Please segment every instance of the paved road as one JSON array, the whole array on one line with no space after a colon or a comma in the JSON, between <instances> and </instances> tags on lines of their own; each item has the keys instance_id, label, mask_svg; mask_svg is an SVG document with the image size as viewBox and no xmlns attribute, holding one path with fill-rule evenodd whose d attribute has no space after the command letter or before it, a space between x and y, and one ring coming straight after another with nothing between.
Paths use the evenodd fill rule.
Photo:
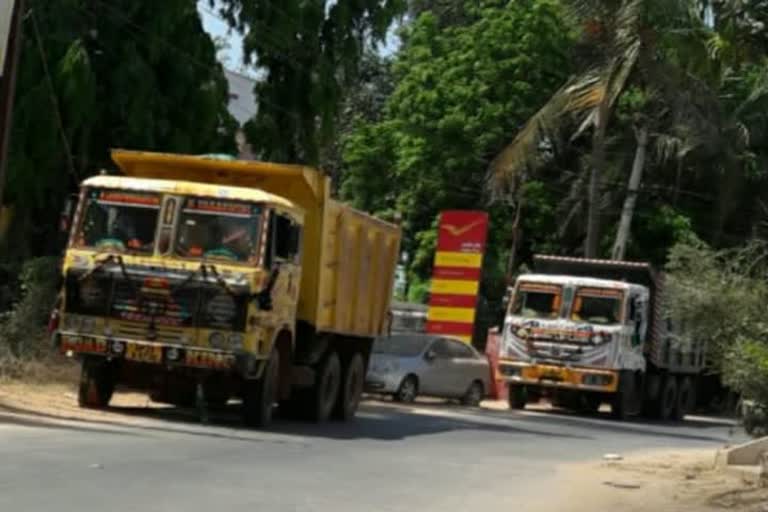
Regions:
<instances>
[{"instance_id":1,"label":"paved road","mask_svg":"<svg viewBox=\"0 0 768 512\"><path fill-rule=\"evenodd\" d=\"M606 453L669 447L715 447L730 440L728 425L698 420L678 426L625 423L546 412L468 411L457 407L426 405L403 407L372 402L364 405L355 423L318 425L279 422L268 432L238 428L234 414L216 418L216 427L194 424L184 411L122 410L141 417L141 425L91 424L17 415L0 410L0 510L18 512L156 511L213 512L235 510L282 511L418 511L463 512L493 505L495 509L528 510L524 504L553 491L547 485L559 463L595 459Z\"/></svg>"}]
</instances>

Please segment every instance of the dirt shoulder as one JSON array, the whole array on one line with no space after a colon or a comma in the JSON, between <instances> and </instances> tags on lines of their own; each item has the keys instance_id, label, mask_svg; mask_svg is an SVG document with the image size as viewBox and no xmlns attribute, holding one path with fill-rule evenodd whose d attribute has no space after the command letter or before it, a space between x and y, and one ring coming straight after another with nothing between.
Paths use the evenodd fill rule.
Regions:
<instances>
[{"instance_id":1,"label":"dirt shoulder","mask_svg":"<svg viewBox=\"0 0 768 512\"><path fill-rule=\"evenodd\" d=\"M558 493L557 503L542 504L541 510L567 510L571 512L592 512L613 510L627 512L704 512L729 510L743 512L768 512L768 488L760 486L739 476L717 470L714 466L714 454L712 450L691 451L663 451L628 455L620 461L603 461L563 466L559 469L557 479Z\"/></svg>"}]
</instances>

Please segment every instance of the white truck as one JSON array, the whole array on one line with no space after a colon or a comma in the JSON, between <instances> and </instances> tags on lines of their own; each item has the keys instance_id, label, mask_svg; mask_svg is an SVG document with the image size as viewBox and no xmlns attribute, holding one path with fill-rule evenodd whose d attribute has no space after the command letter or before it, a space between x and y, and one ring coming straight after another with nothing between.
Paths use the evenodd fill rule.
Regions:
<instances>
[{"instance_id":1,"label":"white truck","mask_svg":"<svg viewBox=\"0 0 768 512\"><path fill-rule=\"evenodd\" d=\"M505 318L500 349L499 374L509 387L510 408L520 409L543 396L549 397L555 405L595 412L603 402L609 402L613 416L621 419L641 414L666 420L682 418L694 406L697 378L706 364L704 343L684 343L677 337L663 299L664 277L647 263L536 255L534 259L534 273L520 275L516 280Z\"/></svg>"}]
</instances>

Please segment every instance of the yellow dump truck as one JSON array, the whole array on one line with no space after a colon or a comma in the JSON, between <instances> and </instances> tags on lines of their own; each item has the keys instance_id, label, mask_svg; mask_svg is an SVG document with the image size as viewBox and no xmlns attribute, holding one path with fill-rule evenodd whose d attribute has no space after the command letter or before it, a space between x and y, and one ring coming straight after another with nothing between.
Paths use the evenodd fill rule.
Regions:
<instances>
[{"instance_id":1,"label":"yellow dump truck","mask_svg":"<svg viewBox=\"0 0 768 512\"><path fill-rule=\"evenodd\" d=\"M84 180L74 213L63 268L64 285L54 337L60 352L83 361L78 400L85 407L106 407L116 386L148 391L154 400L182 405L223 405L231 398L242 398L243 419L250 425L265 425L271 420L274 406L321 422L331 416L350 419L358 407L373 338L387 329L389 304L400 241L399 228L330 199L330 178L309 167L196 156L116 150L111 154L122 175L103 174Z\"/></svg>"}]
</instances>

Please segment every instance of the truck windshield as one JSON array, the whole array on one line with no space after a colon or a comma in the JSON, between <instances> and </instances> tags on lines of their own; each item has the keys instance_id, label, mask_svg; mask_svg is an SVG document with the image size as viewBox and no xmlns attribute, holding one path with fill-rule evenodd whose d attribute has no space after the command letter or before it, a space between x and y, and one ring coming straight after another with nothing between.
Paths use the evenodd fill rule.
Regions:
<instances>
[{"instance_id":1,"label":"truck windshield","mask_svg":"<svg viewBox=\"0 0 768 512\"><path fill-rule=\"evenodd\" d=\"M152 253L154 248L155 231L159 212L160 199L159 195L119 190L92 189L87 192L84 214L75 239L75 245L106 251L138 253Z\"/></svg>"},{"instance_id":2,"label":"truck windshield","mask_svg":"<svg viewBox=\"0 0 768 512\"><path fill-rule=\"evenodd\" d=\"M558 318L562 299L562 287L555 285L532 283L520 283L518 287L512 307L512 314L528 318Z\"/></svg>"},{"instance_id":3,"label":"truck windshield","mask_svg":"<svg viewBox=\"0 0 768 512\"><path fill-rule=\"evenodd\" d=\"M186 198L184 203L180 217L176 243L176 251L179 256L190 258L215 259L236 262L251 262L256 261L262 211L262 206L232 201L224 201L201 198Z\"/></svg>"},{"instance_id":4,"label":"truck windshield","mask_svg":"<svg viewBox=\"0 0 768 512\"><path fill-rule=\"evenodd\" d=\"M623 292L620 290L593 288L579 288L575 295L572 307L571 316L571 320L603 325L610 325L619 323L621 319Z\"/></svg>"}]
</instances>

